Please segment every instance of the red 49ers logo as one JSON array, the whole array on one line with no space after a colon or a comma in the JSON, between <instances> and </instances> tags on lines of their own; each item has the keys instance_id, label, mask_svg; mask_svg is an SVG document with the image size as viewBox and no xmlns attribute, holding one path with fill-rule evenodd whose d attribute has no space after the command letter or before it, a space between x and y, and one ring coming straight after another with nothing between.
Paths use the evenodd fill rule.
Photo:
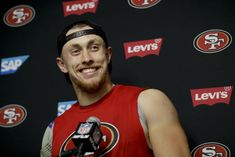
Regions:
<instances>
[{"instance_id":1,"label":"red 49ers logo","mask_svg":"<svg viewBox=\"0 0 235 157\"><path fill-rule=\"evenodd\" d=\"M201 52L206 53L216 53L221 51L225 49L231 44L232 40L232 36L227 32L223 30L217 29L210 29L212 30L208 30L201 33L195 37L193 44L195 48L196 49Z\"/></svg>"},{"instance_id":2,"label":"red 49ers logo","mask_svg":"<svg viewBox=\"0 0 235 157\"><path fill-rule=\"evenodd\" d=\"M143 9L151 7L159 3L161 0L128 0L129 5L135 8L139 9Z\"/></svg>"},{"instance_id":3,"label":"red 49ers logo","mask_svg":"<svg viewBox=\"0 0 235 157\"><path fill-rule=\"evenodd\" d=\"M31 6L25 5L19 5L17 6L16 6L10 9L5 13L4 18L4 23L9 26L13 27L17 27L25 25L32 21L35 16L35 11Z\"/></svg>"},{"instance_id":4,"label":"red 49ers logo","mask_svg":"<svg viewBox=\"0 0 235 157\"><path fill-rule=\"evenodd\" d=\"M230 151L228 147L223 144L215 142L207 142L209 143L204 143L200 145L199 145L192 150L192 157L230 157Z\"/></svg>"},{"instance_id":5,"label":"red 49ers logo","mask_svg":"<svg viewBox=\"0 0 235 157\"><path fill-rule=\"evenodd\" d=\"M3 127L7 127L7 128L16 126L23 122L25 119L27 115L26 109L22 106L15 104L11 104L6 106L5 106L1 108L0 109L0 126Z\"/></svg>"}]
</instances>

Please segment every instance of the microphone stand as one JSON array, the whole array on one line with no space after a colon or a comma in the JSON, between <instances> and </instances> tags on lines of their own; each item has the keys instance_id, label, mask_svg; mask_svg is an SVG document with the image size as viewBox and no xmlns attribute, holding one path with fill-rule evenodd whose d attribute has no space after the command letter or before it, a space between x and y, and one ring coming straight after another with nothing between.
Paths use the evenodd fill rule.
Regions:
<instances>
[{"instance_id":1,"label":"microphone stand","mask_svg":"<svg viewBox=\"0 0 235 157\"><path fill-rule=\"evenodd\" d=\"M75 157L83 157L84 153L82 150L83 146L83 144L82 142L79 146L78 148L77 146L77 155L76 153L77 156Z\"/></svg>"}]
</instances>

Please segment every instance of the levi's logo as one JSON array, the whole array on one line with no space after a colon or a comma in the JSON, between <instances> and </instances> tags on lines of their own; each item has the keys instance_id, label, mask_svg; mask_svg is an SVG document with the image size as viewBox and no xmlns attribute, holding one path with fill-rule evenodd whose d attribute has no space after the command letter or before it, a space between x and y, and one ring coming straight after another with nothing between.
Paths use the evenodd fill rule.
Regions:
<instances>
[{"instance_id":1,"label":"levi's logo","mask_svg":"<svg viewBox=\"0 0 235 157\"><path fill-rule=\"evenodd\" d=\"M75 1L63 2L64 15L65 17L71 15L71 14L75 14L80 15L88 12L95 13L96 11L96 10L99 0L79 0Z\"/></svg>"},{"instance_id":2,"label":"levi's logo","mask_svg":"<svg viewBox=\"0 0 235 157\"><path fill-rule=\"evenodd\" d=\"M232 92L233 87L231 86L228 86L224 87L218 87L212 88L196 89L192 89L191 92L192 99L194 107L196 107L200 105L206 105L213 106L214 104L221 103L229 104Z\"/></svg>"},{"instance_id":3,"label":"levi's logo","mask_svg":"<svg viewBox=\"0 0 235 157\"><path fill-rule=\"evenodd\" d=\"M153 54L155 55L159 55L161 46L163 41L162 38L157 38L159 39L143 40L145 41L128 42L124 43L125 54L125 58L127 59L131 57L137 56L142 57Z\"/></svg>"}]
</instances>

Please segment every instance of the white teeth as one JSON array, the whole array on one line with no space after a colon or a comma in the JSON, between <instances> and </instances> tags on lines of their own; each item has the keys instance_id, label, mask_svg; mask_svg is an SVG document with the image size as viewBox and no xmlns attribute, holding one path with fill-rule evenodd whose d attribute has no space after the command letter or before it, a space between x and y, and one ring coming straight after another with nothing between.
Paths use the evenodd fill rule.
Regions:
<instances>
[{"instance_id":1,"label":"white teeth","mask_svg":"<svg viewBox=\"0 0 235 157\"><path fill-rule=\"evenodd\" d=\"M83 69L82 72L85 73L90 73L95 71L97 69L93 68L89 68L87 69Z\"/></svg>"}]
</instances>

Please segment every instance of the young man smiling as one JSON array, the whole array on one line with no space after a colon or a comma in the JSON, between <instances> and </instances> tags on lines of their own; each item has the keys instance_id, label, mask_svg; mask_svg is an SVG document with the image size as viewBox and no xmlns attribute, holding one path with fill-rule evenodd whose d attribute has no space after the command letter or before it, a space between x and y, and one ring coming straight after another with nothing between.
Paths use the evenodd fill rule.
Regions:
<instances>
[{"instance_id":1,"label":"young man smiling","mask_svg":"<svg viewBox=\"0 0 235 157\"><path fill-rule=\"evenodd\" d=\"M101 141L99 149L94 152L86 153L85 156L126 157L132 156L139 157L190 157L190 153L186 137L178 119L176 110L167 96L162 92L156 89L146 89L138 87L117 84L113 84L110 77L112 49L109 45L105 34L101 27L88 21L78 21L66 27L57 39L59 56L56 59L57 64L61 71L65 74L66 78L72 85L77 97L77 103L63 114L55 119L53 126L47 128L42 143L41 156L56 156L65 151L74 148L71 138L75 131L78 124L85 121L90 117L96 116L101 122L100 128L105 138Z\"/></svg>"}]
</instances>

